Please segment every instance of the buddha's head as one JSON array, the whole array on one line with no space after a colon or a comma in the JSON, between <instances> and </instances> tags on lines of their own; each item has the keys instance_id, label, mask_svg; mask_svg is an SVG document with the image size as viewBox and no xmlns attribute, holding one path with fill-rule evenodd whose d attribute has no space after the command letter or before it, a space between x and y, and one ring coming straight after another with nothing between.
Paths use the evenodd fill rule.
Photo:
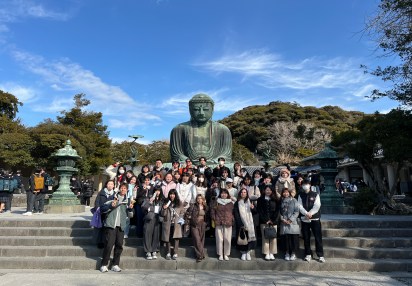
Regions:
<instances>
[{"instance_id":1,"label":"buddha's head","mask_svg":"<svg viewBox=\"0 0 412 286\"><path fill-rule=\"evenodd\" d=\"M198 95L193 96L191 100L189 102L189 109L192 121L195 121L200 124L203 124L207 122L212 118L214 107L214 102L210 96L203 94L196 94Z\"/></svg>"}]
</instances>

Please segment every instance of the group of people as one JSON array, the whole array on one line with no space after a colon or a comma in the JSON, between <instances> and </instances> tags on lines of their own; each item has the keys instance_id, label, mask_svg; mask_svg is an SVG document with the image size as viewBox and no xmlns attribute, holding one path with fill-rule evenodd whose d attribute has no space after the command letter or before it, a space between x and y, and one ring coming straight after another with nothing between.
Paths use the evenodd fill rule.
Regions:
<instances>
[{"instance_id":1,"label":"group of people","mask_svg":"<svg viewBox=\"0 0 412 286\"><path fill-rule=\"evenodd\" d=\"M29 179L29 187L26 191L27 200L27 204L26 211L22 216L30 216L34 214L38 214L39 215L43 214L44 210L45 201L46 195L52 191L54 181L53 180L43 167L38 167L34 172Z\"/></svg>"},{"instance_id":2,"label":"group of people","mask_svg":"<svg viewBox=\"0 0 412 286\"><path fill-rule=\"evenodd\" d=\"M19 189L24 188L21 178L21 172L22 171L18 170L14 173L0 168L0 213L6 213L11 212L12 201L14 192Z\"/></svg>"},{"instance_id":3,"label":"group of people","mask_svg":"<svg viewBox=\"0 0 412 286\"><path fill-rule=\"evenodd\" d=\"M197 262L201 262L205 257L204 243L206 235L215 236L218 261L229 260L233 243L241 254L240 260L251 260L251 251L255 249L257 240L262 239L262 253L266 261L274 260L278 252L277 238L280 238L285 250L284 259L288 261L296 260L299 247L299 235L302 234L304 242L304 260L310 262L312 258L310 244L311 234L315 236L316 252L319 262L324 263L320 216L320 196L311 186L310 181L302 176L291 177L290 169L282 169L276 178L262 170L256 170L251 174L237 162L231 171L225 164L225 158L219 158L219 163L214 169L207 166L206 158L200 156L197 166L188 157L182 167L179 162L173 162L171 170L164 169L161 159L157 160L152 170L149 165L144 165L137 176L120 163L109 166L106 171L112 175L97 196L95 208L99 210L103 222L102 235L103 256L100 271L107 272L111 252L115 247L111 270L121 271L119 266L124 238L128 238L131 223L135 223L137 235L143 238L143 246L147 260L157 259L161 243L166 247L166 260L179 258L179 243L182 237L192 237Z\"/></svg>"},{"instance_id":4,"label":"group of people","mask_svg":"<svg viewBox=\"0 0 412 286\"><path fill-rule=\"evenodd\" d=\"M85 178L87 179L80 180L74 175L73 175L70 180L70 189L80 200L81 204L86 206L87 207L91 206L90 205L90 200L93 195L94 191L94 181L91 179Z\"/></svg>"}]
</instances>

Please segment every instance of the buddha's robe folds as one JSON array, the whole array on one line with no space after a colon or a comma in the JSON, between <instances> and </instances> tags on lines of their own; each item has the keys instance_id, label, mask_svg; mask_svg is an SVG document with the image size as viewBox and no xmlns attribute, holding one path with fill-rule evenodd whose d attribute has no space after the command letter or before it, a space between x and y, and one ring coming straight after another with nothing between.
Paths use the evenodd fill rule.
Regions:
<instances>
[{"instance_id":1,"label":"buddha's robe folds","mask_svg":"<svg viewBox=\"0 0 412 286\"><path fill-rule=\"evenodd\" d=\"M217 163L219 157L224 157L227 162L231 162L232 150L232 138L230 130L224 125L220 123L212 121L209 122L203 126L198 126L190 121L176 125L171 132L170 141L170 152L172 161L184 162L186 158L190 158L193 161L197 161L203 155L209 163Z\"/></svg>"}]
</instances>

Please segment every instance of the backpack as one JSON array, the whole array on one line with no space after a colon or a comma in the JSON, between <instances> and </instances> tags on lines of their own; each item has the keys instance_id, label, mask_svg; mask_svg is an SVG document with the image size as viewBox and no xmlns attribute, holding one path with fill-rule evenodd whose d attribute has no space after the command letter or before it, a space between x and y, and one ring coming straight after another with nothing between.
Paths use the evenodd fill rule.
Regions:
<instances>
[{"instance_id":1,"label":"backpack","mask_svg":"<svg viewBox=\"0 0 412 286\"><path fill-rule=\"evenodd\" d=\"M40 176L39 177L35 176L34 177L34 190L36 191L43 190L45 185L45 182L44 177Z\"/></svg>"}]
</instances>

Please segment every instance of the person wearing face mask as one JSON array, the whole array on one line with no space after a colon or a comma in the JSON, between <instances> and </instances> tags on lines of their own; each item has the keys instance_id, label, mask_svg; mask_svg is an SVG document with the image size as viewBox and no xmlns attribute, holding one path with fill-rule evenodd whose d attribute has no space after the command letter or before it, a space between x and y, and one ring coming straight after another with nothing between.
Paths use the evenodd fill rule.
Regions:
<instances>
[{"instance_id":1,"label":"person wearing face mask","mask_svg":"<svg viewBox=\"0 0 412 286\"><path fill-rule=\"evenodd\" d=\"M304 180L302 186L303 191L298 196L298 200L299 210L302 215L301 220L302 235L304 242L305 254L304 261L310 262L312 258L312 253L310 245L311 237L311 233L313 233L315 239L315 243L316 253L319 259L319 262L324 263L325 261L323 249L321 221L320 222L321 213L320 209L321 205L320 196L315 192L311 191L311 186L309 180Z\"/></svg>"},{"instance_id":2,"label":"person wearing face mask","mask_svg":"<svg viewBox=\"0 0 412 286\"><path fill-rule=\"evenodd\" d=\"M290 176L290 171L285 168L280 170L280 175L275 185L276 195L277 199L280 200L283 189L287 187L290 192L292 197L295 197L296 193L295 185L294 181Z\"/></svg>"},{"instance_id":3,"label":"person wearing face mask","mask_svg":"<svg viewBox=\"0 0 412 286\"><path fill-rule=\"evenodd\" d=\"M207 189L208 189L207 184L208 186L207 180L204 173L200 173L197 175L197 179L195 185L195 196L198 197L196 196L200 194L204 197L205 197Z\"/></svg>"},{"instance_id":4,"label":"person wearing face mask","mask_svg":"<svg viewBox=\"0 0 412 286\"><path fill-rule=\"evenodd\" d=\"M225 163L225 158L221 157L217 159L219 163L213 170L213 177L218 178L222 177L222 174L224 170L227 170L228 174L227 178L228 177L231 177L231 173L229 168L224 165Z\"/></svg>"},{"instance_id":5,"label":"person wearing face mask","mask_svg":"<svg viewBox=\"0 0 412 286\"><path fill-rule=\"evenodd\" d=\"M106 168L106 173L109 175L110 179L110 180L114 180L116 189L121 183L127 183L126 176L126 169L124 165L120 162L117 162L113 164ZM117 167L117 171L116 169Z\"/></svg>"},{"instance_id":6,"label":"person wearing face mask","mask_svg":"<svg viewBox=\"0 0 412 286\"><path fill-rule=\"evenodd\" d=\"M70 188L73 193L77 196L80 196L82 188L80 181L74 176L72 176L70 182Z\"/></svg>"}]
</instances>

